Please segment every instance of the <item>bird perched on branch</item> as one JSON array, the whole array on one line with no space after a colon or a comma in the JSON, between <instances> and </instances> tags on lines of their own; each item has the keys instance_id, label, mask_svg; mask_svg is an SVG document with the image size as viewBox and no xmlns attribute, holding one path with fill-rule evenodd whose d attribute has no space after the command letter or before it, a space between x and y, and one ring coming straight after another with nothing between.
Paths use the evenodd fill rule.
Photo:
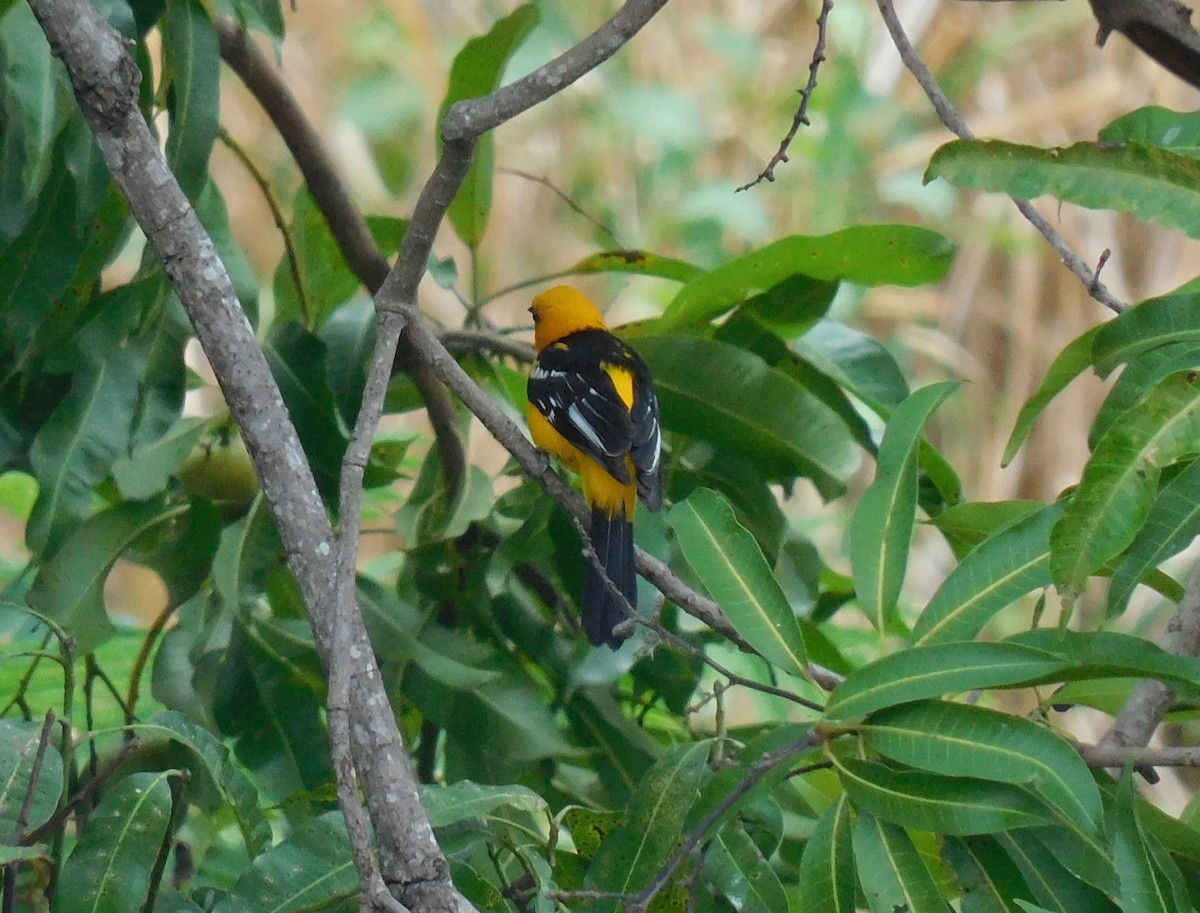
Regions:
<instances>
[{"instance_id":1,"label":"bird perched on branch","mask_svg":"<svg viewBox=\"0 0 1200 913\"><path fill-rule=\"evenodd\" d=\"M534 319L536 360L528 382L528 420L534 442L581 476L584 496L591 510L589 540L612 585L611 589L590 560L581 606L582 625L590 643L617 648L627 635L616 634L613 629L627 618L627 611L612 589L621 594L631 609L637 607L632 523L639 497L653 511L662 504L662 466L659 409L649 368L633 349L609 332L598 307L579 291L569 286L556 286L535 298L530 309Z\"/></svg>"}]
</instances>

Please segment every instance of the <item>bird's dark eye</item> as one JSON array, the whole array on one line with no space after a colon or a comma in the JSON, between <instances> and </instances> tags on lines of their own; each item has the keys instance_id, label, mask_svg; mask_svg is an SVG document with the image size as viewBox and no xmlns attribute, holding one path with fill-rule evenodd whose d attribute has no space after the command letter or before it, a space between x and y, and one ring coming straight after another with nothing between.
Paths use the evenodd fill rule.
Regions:
<instances>
[{"instance_id":1,"label":"bird's dark eye","mask_svg":"<svg viewBox=\"0 0 1200 913\"><path fill-rule=\"evenodd\" d=\"M534 308L532 307L528 309L532 316L533 323L536 325L540 322L540 313Z\"/></svg>"}]
</instances>

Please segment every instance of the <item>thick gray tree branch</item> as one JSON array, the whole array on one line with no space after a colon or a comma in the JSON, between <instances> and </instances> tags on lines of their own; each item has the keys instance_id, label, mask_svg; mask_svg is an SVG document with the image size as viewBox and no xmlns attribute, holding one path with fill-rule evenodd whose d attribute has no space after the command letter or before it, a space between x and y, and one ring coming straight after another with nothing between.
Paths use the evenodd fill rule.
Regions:
<instances>
[{"instance_id":1,"label":"thick gray tree branch","mask_svg":"<svg viewBox=\"0 0 1200 913\"><path fill-rule=\"evenodd\" d=\"M317 649L328 669L337 628L337 579L330 573L336 542L303 450L265 360L213 244L171 172L136 103L141 77L123 38L84 0L29 0L54 52L65 64L80 105L111 172L183 302L252 457L294 573L309 608ZM386 879L403 901L414 887L419 903L409 904L416 911L465 911L471 907L450 883L447 865L418 800L407 757L359 612L342 613L343 638L356 662L348 684L353 758L369 795L378 797L372 811Z\"/></svg>"}]
</instances>

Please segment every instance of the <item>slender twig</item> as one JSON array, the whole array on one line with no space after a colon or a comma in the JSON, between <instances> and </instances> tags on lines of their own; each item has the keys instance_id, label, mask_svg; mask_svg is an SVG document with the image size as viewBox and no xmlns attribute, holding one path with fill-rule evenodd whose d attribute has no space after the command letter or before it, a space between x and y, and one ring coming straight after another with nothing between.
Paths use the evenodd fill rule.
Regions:
<instances>
[{"instance_id":1,"label":"slender twig","mask_svg":"<svg viewBox=\"0 0 1200 913\"><path fill-rule=\"evenodd\" d=\"M833 7L833 0L823 0L821 9L817 19L818 35L809 67L809 77L805 88L799 91L801 98L790 128L778 148L765 167L754 180L737 188L735 192L741 192L749 189L764 181L775 182L775 170L778 165L789 161L788 150L800 127L810 125L807 110L816 87L819 67L826 59L825 55L828 20Z\"/></svg>"},{"instance_id":2,"label":"slender twig","mask_svg":"<svg viewBox=\"0 0 1200 913\"><path fill-rule=\"evenodd\" d=\"M140 683L154 646L176 608L174 604L169 604L157 615L148 629L133 663L131 667L129 685L125 701L125 724L130 727L136 720L136 706L140 696ZM132 730L126 738L132 738Z\"/></svg>"},{"instance_id":3,"label":"slender twig","mask_svg":"<svg viewBox=\"0 0 1200 913\"><path fill-rule=\"evenodd\" d=\"M155 904L177 830L187 809L185 800L187 787L190 779L190 772L185 770L175 772L169 776L168 783L171 795L171 812L150 873L149 884L145 899L138 913L147 913L155 909Z\"/></svg>"},{"instance_id":4,"label":"slender twig","mask_svg":"<svg viewBox=\"0 0 1200 913\"><path fill-rule=\"evenodd\" d=\"M491 293L484 301L488 303L516 292L520 291L548 282L572 276L576 274L574 270L569 269L561 271L521 280Z\"/></svg>"},{"instance_id":5,"label":"slender twig","mask_svg":"<svg viewBox=\"0 0 1200 913\"><path fill-rule=\"evenodd\" d=\"M14 706L20 707L24 713L27 706L24 702L24 697L42 659L46 657L44 651L53 635L49 629L43 637L38 651L34 651L30 664L19 680L13 696L0 712L0 719L7 715Z\"/></svg>"},{"instance_id":6,"label":"slender twig","mask_svg":"<svg viewBox=\"0 0 1200 913\"><path fill-rule=\"evenodd\" d=\"M692 829L674 854L661 868L653 880L641 891L629 898L626 908L631 913L643 913L658 894L670 881L683 863L707 836L710 832L741 799L758 785L766 775L795 756L819 744L821 736L811 729L804 736L781 748L763 755L748 769L744 778L707 814Z\"/></svg>"},{"instance_id":7,"label":"slender twig","mask_svg":"<svg viewBox=\"0 0 1200 913\"><path fill-rule=\"evenodd\" d=\"M242 145L221 125L218 129L218 137L240 162L259 188L283 240L285 253L296 289L303 323L307 329L314 330L313 311L308 292L307 281L299 261L294 235L282 206L270 183Z\"/></svg>"},{"instance_id":8,"label":"slender twig","mask_svg":"<svg viewBox=\"0 0 1200 913\"><path fill-rule=\"evenodd\" d=\"M439 337L446 350L456 356L480 352L488 352L513 358L518 361L528 364L534 360L534 349L528 342L493 333L461 330L444 332Z\"/></svg>"},{"instance_id":9,"label":"slender twig","mask_svg":"<svg viewBox=\"0 0 1200 913\"><path fill-rule=\"evenodd\" d=\"M1137 768L1168 767L1200 767L1200 746L1159 747L1161 748L1107 744L1102 743L1095 745L1075 745L1076 749L1087 765L1096 768L1123 769L1127 764L1132 764Z\"/></svg>"},{"instance_id":10,"label":"slender twig","mask_svg":"<svg viewBox=\"0 0 1200 913\"><path fill-rule=\"evenodd\" d=\"M544 186L557 196L573 211L592 224L613 241L614 245L619 248L626 247L616 235L612 228L588 212L568 194L553 183L548 177L535 175L525 171L505 166L498 166L497 171L517 177Z\"/></svg>"},{"instance_id":11,"label":"slender twig","mask_svg":"<svg viewBox=\"0 0 1200 913\"><path fill-rule=\"evenodd\" d=\"M925 92L942 123L961 139L972 139L975 135L941 88L934 76L912 45L899 20L891 0L876 0L881 15L903 62ZM1043 236L1054 249L1062 261L1078 278L1091 297L1114 312L1119 314L1127 306L1112 295L1099 280L1098 271L1091 270L1041 214L1035 209L1030 201L1012 198L1016 208Z\"/></svg>"},{"instance_id":12,"label":"slender twig","mask_svg":"<svg viewBox=\"0 0 1200 913\"><path fill-rule=\"evenodd\" d=\"M25 845L31 845L38 842L48 833L60 833L61 827L78 806L89 799L135 751L141 747L141 742L137 738L122 744L114 756L107 761L92 778L65 803L57 809L49 819L24 836L21 842ZM71 741L68 733L67 742Z\"/></svg>"},{"instance_id":13,"label":"slender twig","mask_svg":"<svg viewBox=\"0 0 1200 913\"><path fill-rule=\"evenodd\" d=\"M16 819L14 828L9 841L12 845L18 844L29 821L37 791L42 768L55 721L55 712L51 708L46 714L35 750L26 787L25 795ZM20 764L18 759L17 769L19 770Z\"/></svg>"},{"instance_id":14,"label":"slender twig","mask_svg":"<svg viewBox=\"0 0 1200 913\"><path fill-rule=\"evenodd\" d=\"M22 803L14 823L14 827L7 842L12 845L19 845L30 819L40 780L43 763L50 744L50 739L55 720L54 710L50 709L46 714L34 753ZM4 882L4 889L0 901L0 912L5 913L14 913L16 897L15 886L18 870L18 863L11 863L0 869L0 875ZM25 750L18 756L15 770L19 773Z\"/></svg>"}]
</instances>

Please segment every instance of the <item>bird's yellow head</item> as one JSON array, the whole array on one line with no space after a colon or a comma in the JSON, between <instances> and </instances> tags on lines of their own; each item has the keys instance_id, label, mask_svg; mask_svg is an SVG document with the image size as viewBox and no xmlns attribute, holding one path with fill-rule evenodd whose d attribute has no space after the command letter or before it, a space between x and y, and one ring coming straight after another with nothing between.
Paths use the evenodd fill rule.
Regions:
<instances>
[{"instance_id":1,"label":"bird's yellow head","mask_svg":"<svg viewBox=\"0 0 1200 913\"><path fill-rule=\"evenodd\" d=\"M607 329L603 316L595 304L578 290L570 286L560 285L552 288L534 298L530 308L535 328L535 347L537 352L572 333L590 329Z\"/></svg>"}]
</instances>

